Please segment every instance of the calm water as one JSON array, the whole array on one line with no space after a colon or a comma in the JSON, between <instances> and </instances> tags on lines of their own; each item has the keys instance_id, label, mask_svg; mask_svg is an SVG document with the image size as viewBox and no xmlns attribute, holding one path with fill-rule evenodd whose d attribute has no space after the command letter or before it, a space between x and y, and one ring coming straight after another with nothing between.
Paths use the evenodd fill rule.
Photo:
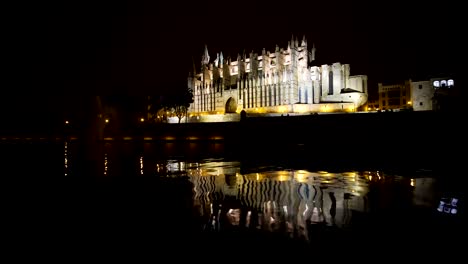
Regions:
<instances>
[{"instance_id":1,"label":"calm water","mask_svg":"<svg viewBox=\"0 0 468 264\"><path fill-rule=\"evenodd\" d=\"M296 155L251 149L248 154L221 143L102 143L87 155L88 162L95 163L88 172L82 169L86 163L78 143L58 142L54 143L2 143L3 178L17 178L13 186L19 189L10 195L10 199L23 202L15 220L22 225L20 237L16 237L18 243L32 244L39 248L44 247L83 253L125 251L130 248L148 252L156 251L163 253L173 249L190 250L204 254L250 252L272 256L298 250L296 257L318 252L334 254L349 249L361 257L367 249L397 252L415 252L417 247L426 250L444 248L444 254L455 255L451 251L460 245L457 239L464 239L464 183L461 177L436 173L427 167L408 171L387 169L382 170L373 164L354 166L348 163L342 166L331 161L321 163L314 155ZM22 196L22 192L31 195L26 198Z\"/></svg>"}]
</instances>

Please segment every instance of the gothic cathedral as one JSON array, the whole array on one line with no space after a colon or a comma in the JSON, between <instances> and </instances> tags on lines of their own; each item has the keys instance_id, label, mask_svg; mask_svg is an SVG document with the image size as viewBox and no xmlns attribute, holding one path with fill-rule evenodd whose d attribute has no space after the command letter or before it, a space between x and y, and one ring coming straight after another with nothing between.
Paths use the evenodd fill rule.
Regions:
<instances>
[{"instance_id":1,"label":"gothic cathedral","mask_svg":"<svg viewBox=\"0 0 468 264\"><path fill-rule=\"evenodd\" d=\"M261 56L253 52L248 55L238 55L236 60L224 59L222 52L217 54L216 59L211 61L206 45L201 63L201 71L190 74L188 80L188 86L193 91L194 100L189 109L189 115L214 115L245 112L252 114L305 114L309 113L354 111L368 101L367 75L350 76L350 68L349 64L334 63L330 65L311 66L315 58L315 46L308 50L307 43L305 37L299 45L297 38L290 41L286 49L276 47L274 52L262 50Z\"/></svg>"}]
</instances>

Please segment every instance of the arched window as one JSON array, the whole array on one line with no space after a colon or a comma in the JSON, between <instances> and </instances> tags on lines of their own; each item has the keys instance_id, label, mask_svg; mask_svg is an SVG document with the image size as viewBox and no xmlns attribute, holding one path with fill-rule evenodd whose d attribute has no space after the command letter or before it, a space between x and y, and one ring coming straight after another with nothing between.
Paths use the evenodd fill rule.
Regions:
<instances>
[{"instance_id":1,"label":"arched window","mask_svg":"<svg viewBox=\"0 0 468 264\"><path fill-rule=\"evenodd\" d=\"M439 87L440 85L439 81L434 81L433 84L434 87Z\"/></svg>"},{"instance_id":2,"label":"arched window","mask_svg":"<svg viewBox=\"0 0 468 264\"><path fill-rule=\"evenodd\" d=\"M329 90L328 95L332 95L333 93L333 73L331 70L329 73Z\"/></svg>"},{"instance_id":3,"label":"arched window","mask_svg":"<svg viewBox=\"0 0 468 264\"><path fill-rule=\"evenodd\" d=\"M441 86L442 87L446 87L447 85L447 81L445 80L443 80L440 82Z\"/></svg>"},{"instance_id":4,"label":"arched window","mask_svg":"<svg viewBox=\"0 0 468 264\"><path fill-rule=\"evenodd\" d=\"M450 79L449 78L448 83L449 88L450 86L454 86L454 80Z\"/></svg>"}]
</instances>

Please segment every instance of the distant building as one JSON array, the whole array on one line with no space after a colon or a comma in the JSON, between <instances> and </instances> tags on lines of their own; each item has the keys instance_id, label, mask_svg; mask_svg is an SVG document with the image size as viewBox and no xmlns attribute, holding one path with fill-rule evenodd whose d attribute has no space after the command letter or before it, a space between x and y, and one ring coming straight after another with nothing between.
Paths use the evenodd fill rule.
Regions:
<instances>
[{"instance_id":1,"label":"distant building","mask_svg":"<svg viewBox=\"0 0 468 264\"><path fill-rule=\"evenodd\" d=\"M379 97L378 102L378 109L385 110L393 110L410 109L416 111L427 111L446 109L448 106L446 102L448 100L450 93L454 86L454 80L449 78L431 78L433 79L422 81L415 81L409 80L396 84L384 85L381 83L378 84L378 93Z\"/></svg>"},{"instance_id":2,"label":"distant building","mask_svg":"<svg viewBox=\"0 0 468 264\"><path fill-rule=\"evenodd\" d=\"M377 99L378 100L373 100L369 99L367 102L365 110L370 111L375 111L379 110L379 100Z\"/></svg>"},{"instance_id":3,"label":"distant building","mask_svg":"<svg viewBox=\"0 0 468 264\"><path fill-rule=\"evenodd\" d=\"M197 117L199 121L201 116L246 112L250 114L298 114L322 112L337 112L354 111L366 103L368 96L367 75L350 76L350 64L334 63L330 65L312 66L311 64L315 59L315 47L309 51L305 37L299 45L297 38L290 41L286 49L281 49L277 46L274 52L264 51L260 54L254 53L238 55L236 60L224 59L222 52L218 53L215 60L211 60L206 46L202 57L201 70L190 75L188 79L188 86L193 90L194 100L189 109L189 114L193 117Z\"/></svg>"},{"instance_id":4,"label":"distant building","mask_svg":"<svg viewBox=\"0 0 468 264\"><path fill-rule=\"evenodd\" d=\"M411 80L405 81L401 83L388 85L383 85L382 83L378 83L379 107L380 110L390 110L403 109L408 108L411 104L410 97L411 99Z\"/></svg>"},{"instance_id":5,"label":"distant building","mask_svg":"<svg viewBox=\"0 0 468 264\"><path fill-rule=\"evenodd\" d=\"M432 86L430 81L419 81L417 82L411 82L411 101L410 101L414 111L424 111L433 110L433 104L434 90Z\"/></svg>"}]
</instances>

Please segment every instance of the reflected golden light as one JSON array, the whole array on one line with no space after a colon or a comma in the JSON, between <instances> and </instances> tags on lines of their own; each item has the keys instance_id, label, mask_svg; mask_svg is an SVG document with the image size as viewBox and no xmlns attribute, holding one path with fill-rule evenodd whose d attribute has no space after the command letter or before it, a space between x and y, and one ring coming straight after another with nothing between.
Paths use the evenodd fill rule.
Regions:
<instances>
[{"instance_id":1,"label":"reflected golden light","mask_svg":"<svg viewBox=\"0 0 468 264\"><path fill-rule=\"evenodd\" d=\"M327 174L329 172L325 171L318 171L318 173L323 174Z\"/></svg>"},{"instance_id":2,"label":"reflected golden light","mask_svg":"<svg viewBox=\"0 0 468 264\"><path fill-rule=\"evenodd\" d=\"M308 178L308 177L305 173L299 172L294 176L296 176L296 180L299 182L307 182Z\"/></svg>"},{"instance_id":3,"label":"reflected golden light","mask_svg":"<svg viewBox=\"0 0 468 264\"><path fill-rule=\"evenodd\" d=\"M281 175L277 177L277 180L280 181L288 181L290 179L289 176L283 175Z\"/></svg>"},{"instance_id":4,"label":"reflected golden light","mask_svg":"<svg viewBox=\"0 0 468 264\"><path fill-rule=\"evenodd\" d=\"M410 180L410 185L414 187L415 185L415 180L413 179Z\"/></svg>"},{"instance_id":5,"label":"reflected golden light","mask_svg":"<svg viewBox=\"0 0 468 264\"><path fill-rule=\"evenodd\" d=\"M143 175L143 156L140 156L140 174Z\"/></svg>"},{"instance_id":6,"label":"reflected golden light","mask_svg":"<svg viewBox=\"0 0 468 264\"><path fill-rule=\"evenodd\" d=\"M65 154L64 152L65 159L64 161L65 171L65 176L67 176L68 162L68 144L69 143L65 142L64 149Z\"/></svg>"},{"instance_id":7,"label":"reflected golden light","mask_svg":"<svg viewBox=\"0 0 468 264\"><path fill-rule=\"evenodd\" d=\"M108 165L107 167L108 163L107 158L107 153L105 153L104 160L104 175L108 174L107 173Z\"/></svg>"}]
</instances>

